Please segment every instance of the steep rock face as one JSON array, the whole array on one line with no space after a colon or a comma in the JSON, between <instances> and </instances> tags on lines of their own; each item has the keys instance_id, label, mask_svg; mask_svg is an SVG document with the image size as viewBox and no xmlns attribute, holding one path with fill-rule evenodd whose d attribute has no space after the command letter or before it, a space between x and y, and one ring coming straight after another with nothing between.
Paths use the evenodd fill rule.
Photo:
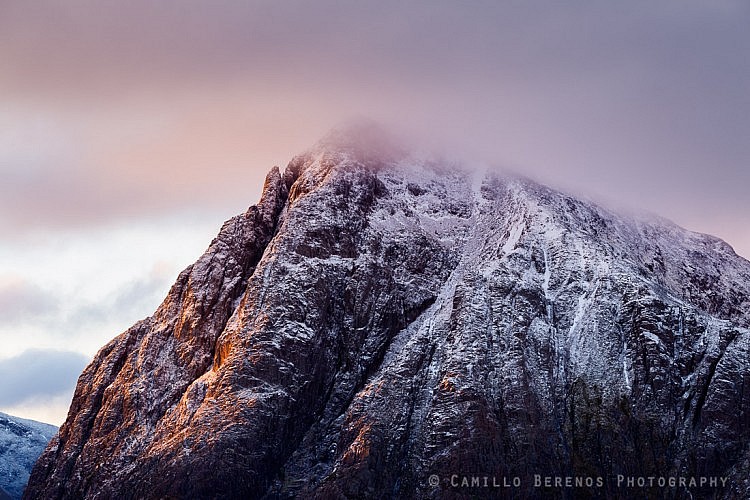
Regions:
<instances>
[{"instance_id":1,"label":"steep rock face","mask_svg":"<svg viewBox=\"0 0 750 500\"><path fill-rule=\"evenodd\" d=\"M733 498L750 496L750 416L750 265L717 238L691 233L662 220L629 220L522 179L466 173L445 165L409 159L397 149L337 136L291 162L282 176L276 168L269 174L260 203L227 223L201 259L182 273L158 311L105 346L81 376L68 419L34 469L26 498L270 498L298 496L304 498L622 497L643 496L682 498L699 495ZM671 477L715 476L727 479L722 487L621 488L616 475ZM535 475L603 477L602 486L535 488ZM455 485L463 477L489 476L490 487ZM497 489L493 484L516 476L521 485Z\"/></svg>"},{"instance_id":2,"label":"steep rock face","mask_svg":"<svg viewBox=\"0 0 750 500\"><path fill-rule=\"evenodd\" d=\"M32 468L50 440L58 430L55 426L0 413L0 499L17 499L21 497L28 480Z\"/></svg>"}]
</instances>

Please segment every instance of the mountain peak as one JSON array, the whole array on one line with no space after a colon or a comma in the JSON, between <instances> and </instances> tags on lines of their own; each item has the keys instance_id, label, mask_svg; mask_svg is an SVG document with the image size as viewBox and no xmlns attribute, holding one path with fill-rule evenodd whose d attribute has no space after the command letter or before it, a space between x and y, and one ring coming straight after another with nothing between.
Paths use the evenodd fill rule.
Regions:
<instances>
[{"instance_id":1,"label":"mountain peak","mask_svg":"<svg viewBox=\"0 0 750 500\"><path fill-rule=\"evenodd\" d=\"M750 398L744 388L750 376L750 263L678 227L629 219L526 180L490 173L482 174L388 152L401 151L375 127L357 124L332 133L308 154L295 158L283 173L271 170L260 203L226 223L205 254L181 274L157 314L140 322L105 346L80 378L69 417L34 469L26 498L68 498L92 495L104 498L261 498L463 497L486 494L486 490L456 488L454 477L520 478L517 497L539 496L533 476L606 478L606 484L575 491L585 497L629 498L634 492L609 483L618 473L641 477L687 477L696 475L729 478L721 490L698 486L677 491L657 487L637 494L683 498L702 496L747 497ZM543 493L560 497L570 491L550 488Z\"/></svg>"}]
</instances>

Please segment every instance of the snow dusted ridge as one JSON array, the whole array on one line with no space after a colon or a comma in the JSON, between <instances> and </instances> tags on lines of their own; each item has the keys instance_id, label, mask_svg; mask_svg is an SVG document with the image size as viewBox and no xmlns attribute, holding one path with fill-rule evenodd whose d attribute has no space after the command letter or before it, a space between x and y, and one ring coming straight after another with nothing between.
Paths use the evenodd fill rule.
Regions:
<instances>
[{"instance_id":1,"label":"snow dusted ridge","mask_svg":"<svg viewBox=\"0 0 750 500\"><path fill-rule=\"evenodd\" d=\"M750 264L719 239L686 231L666 221L625 218L524 179L466 172L441 162L416 160L384 140L365 141L370 131L333 134L312 151L269 173L260 203L227 222L202 258L183 272L158 310L104 347L80 378L69 417L34 469L26 498L416 498L525 497L628 498L635 496L741 498L750 497L750 357ZM611 479L617 476L722 477L721 485L623 490ZM533 487L533 475L604 478L603 484L570 489ZM520 478L515 490L456 488L454 477Z\"/></svg>"},{"instance_id":2,"label":"snow dusted ridge","mask_svg":"<svg viewBox=\"0 0 750 500\"><path fill-rule=\"evenodd\" d=\"M57 431L57 427L0 413L0 498L6 498L3 494L12 499L20 498L27 483L32 467L44 450L47 444Z\"/></svg>"}]
</instances>

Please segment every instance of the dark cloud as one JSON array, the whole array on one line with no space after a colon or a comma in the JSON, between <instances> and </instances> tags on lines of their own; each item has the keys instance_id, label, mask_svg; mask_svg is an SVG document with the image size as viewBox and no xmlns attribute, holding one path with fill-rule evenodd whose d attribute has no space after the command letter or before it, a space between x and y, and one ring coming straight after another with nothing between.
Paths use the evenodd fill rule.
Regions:
<instances>
[{"instance_id":1,"label":"dark cloud","mask_svg":"<svg viewBox=\"0 0 750 500\"><path fill-rule=\"evenodd\" d=\"M36 400L72 394L78 377L88 363L90 359L80 353L48 349L34 349L25 351L17 356L0 360L0 406L13 406Z\"/></svg>"}]
</instances>

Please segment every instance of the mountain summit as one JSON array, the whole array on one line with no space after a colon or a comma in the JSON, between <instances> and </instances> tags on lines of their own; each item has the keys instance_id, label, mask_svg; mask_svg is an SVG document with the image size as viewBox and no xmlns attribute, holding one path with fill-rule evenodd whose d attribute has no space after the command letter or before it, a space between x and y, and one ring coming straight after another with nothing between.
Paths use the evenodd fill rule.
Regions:
<instances>
[{"instance_id":1,"label":"mountain summit","mask_svg":"<svg viewBox=\"0 0 750 500\"><path fill-rule=\"evenodd\" d=\"M412 159L404 151L340 132L267 176L259 204L226 222L204 255L182 273L157 311L105 345L80 378L68 418L33 470L25 498L528 498L743 497L750 497L750 264L718 238L689 232L667 221L626 218L524 179L491 173L480 175L437 162Z\"/></svg>"}]
</instances>

